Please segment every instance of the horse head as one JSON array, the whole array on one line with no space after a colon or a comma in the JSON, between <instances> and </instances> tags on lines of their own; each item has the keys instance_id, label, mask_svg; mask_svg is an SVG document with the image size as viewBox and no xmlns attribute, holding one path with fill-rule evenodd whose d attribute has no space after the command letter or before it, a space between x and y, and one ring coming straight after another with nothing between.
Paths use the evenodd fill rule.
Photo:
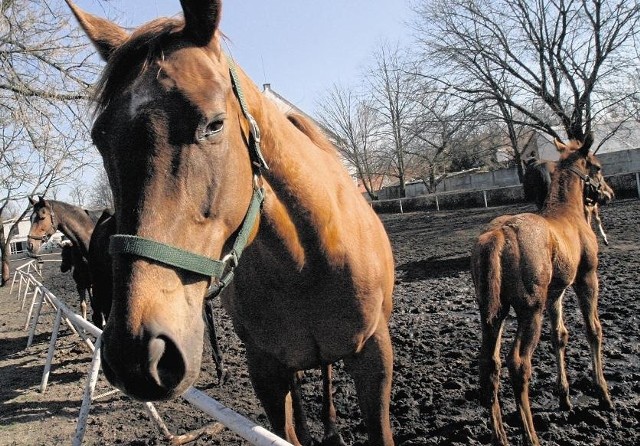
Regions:
<instances>
[{"instance_id":1,"label":"horse head","mask_svg":"<svg viewBox=\"0 0 640 446\"><path fill-rule=\"evenodd\" d=\"M57 228L55 218L55 214L50 204L40 195L37 200L29 196L29 200L33 208L33 210L30 218L31 224L28 236L28 250L31 255L36 255L43 243L56 232Z\"/></svg>"},{"instance_id":2,"label":"horse head","mask_svg":"<svg viewBox=\"0 0 640 446\"><path fill-rule=\"evenodd\" d=\"M205 261L223 258L233 261L236 255L225 256L235 241L259 187L250 147L259 138L254 121L240 101L251 104L259 93L255 86L245 91L244 99L234 89L231 64L221 50L219 26L221 1L182 0L184 19L157 19L129 33L114 23L87 13L68 2L80 24L107 64L97 87L97 109L91 136L102 157L114 193L116 234L111 241L114 276L113 305L104 332L103 367L109 380L130 395L143 400L165 399L180 394L193 383L199 373L203 341L202 305L205 294L213 279L205 272L191 270L177 258L188 252ZM255 219L244 235L248 244L256 232ZM150 255L157 248L164 252L164 256Z\"/></svg>"},{"instance_id":3,"label":"horse head","mask_svg":"<svg viewBox=\"0 0 640 446\"><path fill-rule=\"evenodd\" d=\"M584 142L572 140L565 144L556 139L554 143L557 149L560 153L559 166L580 178L583 184L582 193L584 205L591 206L598 204L608 204L614 197L614 193L612 189L605 181L602 171L602 165L599 159L590 151L593 141L589 134Z\"/></svg>"}]
</instances>

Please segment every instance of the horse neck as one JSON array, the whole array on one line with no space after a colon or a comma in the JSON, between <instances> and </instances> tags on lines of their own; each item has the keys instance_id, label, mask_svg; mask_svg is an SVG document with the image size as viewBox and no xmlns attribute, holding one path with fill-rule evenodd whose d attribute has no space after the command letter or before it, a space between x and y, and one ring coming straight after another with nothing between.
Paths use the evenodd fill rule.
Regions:
<instances>
[{"instance_id":1,"label":"horse neck","mask_svg":"<svg viewBox=\"0 0 640 446\"><path fill-rule=\"evenodd\" d=\"M93 228L93 223L85 211L78 207L70 205L66 203L55 201L50 201L50 205L54 215L54 221L58 230L65 234L81 252L84 257L88 256L89 246L91 235Z\"/></svg>"},{"instance_id":2,"label":"horse neck","mask_svg":"<svg viewBox=\"0 0 640 446\"><path fill-rule=\"evenodd\" d=\"M557 169L552 177L551 188L543 209L543 214L554 216L569 214L573 217L578 214L584 218L584 207L583 186L582 181L577 175L566 169Z\"/></svg>"},{"instance_id":3,"label":"horse neck","mask_svg":"<svg viewBox=\"0 0 640 446\"><path fill-rule=\"evenodd\" d=\"M298 260L320 249L327 258L332 256L331 247L337 245L337 234L341 232L341 217L344 213L339 210L344 207L357 214L358 206L367 205L357 193L351 194L347 193L349 188L356 189L349 176L340 165L336 155L318 146L304 133L294 126L280 110L268 99L264 97L250 80L243 75L242 88L249 91L244 95L249 99L249 108L260 126L262 137L262 151L270 169L264 172L265 181L278 199L269 199L265 207L263 223L269 224L275 232L279 233L289 252ZM350 223L353 227L362 223L358 221ZM366 208L361 214L366 214Z\"/></svg>"}]
</instances>

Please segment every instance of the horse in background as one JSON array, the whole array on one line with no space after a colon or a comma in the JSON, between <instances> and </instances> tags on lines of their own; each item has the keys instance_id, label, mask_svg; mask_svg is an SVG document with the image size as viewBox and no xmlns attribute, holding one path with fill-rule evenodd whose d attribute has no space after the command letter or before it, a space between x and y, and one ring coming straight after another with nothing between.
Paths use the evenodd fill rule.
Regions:
<instances>
[{"instance_id":1,"label":"horse in background","mask_svg":"<svg viewBox=\"0 0 640 446\"><path fill-rule=\"evenodd\" d=\"M60 244L61 250L61 261L60 270L64 273L72 270L72 277L75 283L80 299L80 305L83 318L87 320L87 296L88 294L91 302L93 302L91 287L91 279L88 262L82 255L79 249L69 241L65 241Z\"/></svg>"},{"instance_id":2,"label":"horse in background","mask_svg":"<svg viewBox=\"0 0 640 446\"><path fill-rule=\"evenodd\" d=\"M98 217L96 213L64 202L53 200L46 200L40 195L37 200L28 197L33 209L30 219L31 224L28 236L28 252L32 255L36 255L42 245L58 230L64 234L80 251L84 258L88 260L89 245L92 232Z\"/></svg>"},{"instance_id":3,"label":"horse in background","mask_svg":"<svg viewBox=\"0 0 640 446\"><path fill-rule=\"evenodd\" d=\"M109 245L113 263L113 304L104 333L103 368L109 381L135 398L152 401L177 396L196 380L201 364L203 328L201 309L204 296L222 289L220 298L245 346L250 377L275 433L298 445L305 429L293 402L295 372L327 365L342 359L354 381L371 444L393 445L389 415L393 357L388 326L392 305L394 266L390 244L381 221L354 187L331 144L312 126L302 129L288 120L222 52L219 29L221 1L182 0L184 19L158 19L130 33L113 23L72 7L74 14L108 65L96 88L98 110L91 135L103 158L114 194L116 230Z\"/></svg>"},{"instance_id":4,"label":"horse in background","mask_svg":"<svg viewBox=\"0 0 640 446\"><path fill-rule=\"evenodd\" d=\"M472 251L471 270L481 317L482 341L479 359L480 387L483 403L489 408L492 432L494 442L505 446L508 442L502 421L499 399L500 357L500 342L504 321L511 307L515 310L518 328L512 348L507 358L509 372L523 429L523 444L538 445L538 440L533 423L528 392L532 368L531 359L540 337L543 311L546 307L551 315L552 337L558 371L557 388L561 409L568 411L571 407L564 358L568 335L562 316L562 299L566 289L573 285L584 318L587 338L590 346L594 381L601 407L607 409L613 406L604 376L601 350L602 330L598 315L598 245L596 237L585 215L585 204L592 203L604 204L610 200L599 160L588 151L592 141L589 137L585 142L571 141L566 145L556 141L556 146L560 153L560 158L552 175L549 192L540 214L529 213L498 217L478 239Z\"/></svg>"},{"instance_id":5,"label":"horse in background","mask_svg":"<svg viewBox=\"0 0 640 446\"><path fill-rule=\"evenodd\" d=\"M548 160L540 160L531 158L525 161L525 170L523 180L523 185L525 200L536 204L538 211L542 209L550 189L551 181L551 176L556 168L556 162ZM585 203L585 216L589 223L594 219L599 232L605 244L608 245L608 238L603 226L599 213L599 205L596 201L595 203ZM602 184L603 193L609 196L609 200L614 199L614 191L607 183Z\"/></svg>"}]
</instances>

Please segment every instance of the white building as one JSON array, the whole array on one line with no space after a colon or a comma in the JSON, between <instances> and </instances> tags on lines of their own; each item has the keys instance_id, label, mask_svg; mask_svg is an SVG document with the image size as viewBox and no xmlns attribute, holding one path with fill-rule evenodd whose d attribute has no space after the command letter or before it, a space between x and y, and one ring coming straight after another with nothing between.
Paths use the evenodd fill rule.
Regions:
<instances>
[{"instance_id":1,"label":"white building","mask_svg":"<svg viewBox=\"0 0 640 446\"><path fill-rule=\"evenodd\" d=\"M20 221L11 234L9 232L17 219L15 218L3 221L4 233L7 238L11 238L9 247L10 247L9 255L22 253L27 251L27 245L28 241L27 237L29 233L31 224L29 217L25 217ZM58 231L48 240L47 246L42 246L45 251L48 247L55 246L63 239L63 234Z\"/></svg>"}]
</instances>

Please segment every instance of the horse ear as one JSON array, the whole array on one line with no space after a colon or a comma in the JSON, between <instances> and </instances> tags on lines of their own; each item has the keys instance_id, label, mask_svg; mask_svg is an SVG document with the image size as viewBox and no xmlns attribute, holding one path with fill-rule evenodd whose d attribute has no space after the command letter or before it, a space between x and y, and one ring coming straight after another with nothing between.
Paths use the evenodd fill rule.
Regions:
<instances>
[{"instance_id":1,"label":"horse ear","mask_svg":"<svg viewBox=\"0 0 640 446\"><path fill-rule=\"evenodd\" d=\"M37 202L33 197L29 196L28 198L31 205L34 206Z\"/></svg>"},{"instance_id":2,"label":"horse ear","mask_svg":"<svg viewBox=\"0 0 640 446\"><path fill-rule=\"evenodd\" d=\"M128 32L114 23L105 19L90 14L80 9L69 0L65 0L83 29L105 62L109 59L114 50L127 40L129 36Z\"/></svg>"},{"instance_id":3,"label":"horse ear","mask_svg":"<svg viewBox=\"0 0 640 446\"><path fill-rule=\"evenodd\" d=\"M184 33L185 37L194 43L199 46L206 46L213 43L215 34L218 28L221 18L222 0L180 0L184 15L185 23Z\"/></svg>"},{"instance_id":4,"label":"horse ear","mask_svg":"<svg viewBox=\"0 0 640 446\"><path fill-rule=\"evenodd\" d=\"M588 132L585 136L585 138L580 149L581 154L586 157L588 154L594 142L593 133L594 132Z\"/></svg>"},{"instance_id":5,"label":"horse ear","mask_svg":"<svg viewBox=\"0 0 640 446\"><path fill-rule=\"evenodd\" d=\"M39 197L39 203L41 204L45 204L45 200L43 196L39 196L38 199Z\"/></svg>"},{"instance_id":6,"label":"horse ear","mask_svg":"<svg viewBox=\"0 0 640 446\"><path fill-rule=\"evenodd\" d=\"M566 150L567 148L568 147L557 138L554 138L554 144L559 152L562 152Z\"/></svg>"}]
</instances>

